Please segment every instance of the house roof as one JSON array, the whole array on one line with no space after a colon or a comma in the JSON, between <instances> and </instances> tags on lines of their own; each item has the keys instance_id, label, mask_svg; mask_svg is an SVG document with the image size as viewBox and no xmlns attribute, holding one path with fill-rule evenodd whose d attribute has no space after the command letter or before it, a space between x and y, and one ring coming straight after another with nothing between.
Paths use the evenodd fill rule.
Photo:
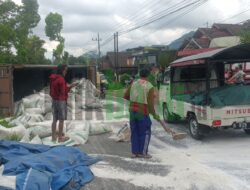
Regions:
<instances>
[{"instance_id":1,"label":"house roof","mask_svg":"<svg viewBox=\"0 0 250 190\"><path fill-rule=\"evenodd\" d=\"M203 34L205 36L211 39L219 37L228 36L232 35L229 32L225 31L218 30L217 28L198 28L197 32L199 32ZM195 38L197 34L195 34L194 36Z\"/></svg>"},{"instance_id":2,"label":"house roof","mask_svg":"<svg viewBox=\"0 0 250 190\"><path fill-rule=\"evenodd\" d=\"M187 49L182 51L178 51L177 54L177 56L181 57L193 55L205 52L211 51L216 49L218 48L204 48L200 49Z\"/></svg>"},{"instance_id":3,"label":"house roof","mask_svg":"<svg viewBox=\"0 0 250 190\"><path fill-rule=\"evenodd\" d=\"M127 63L128 58L132 57L131 56L131 54L126 52L118 52L118 65L116 66L122 67L126 67L128 66ZM115 53L113 52L107 52L106 58L108 59L113 67L115 67Z\"/></svg>"},{"instance_id":4,"label":"house roof","mask_svg":"<svg viewBox=\"0 0 250 190\"><path fill-rule=\"evenodd\" d=\"M226 31L232 35L235 36L239 35L239 34L243 27L243 25L237 24L224 24L216 23L214 24L213 24L212 28L215 28L219 30L223 30Z\"/></svg>"},{"instance_id":5,"label":"house roof","mask_svg":"<svg viewBox=\"0 0 250 190\"><path fill-rule=\"evenodd\" d=\"M207 52L198 54L196 55L185 57L177 60L171 63L172 66L182 66L186 64L196 64L205 63L205 60L218 61L226 61L231 62L240 61L244 62L246 61L250 61L250 44L242 44L237 46L226 48L217 49L212 51Z\"/></svg>"}]
</instances>

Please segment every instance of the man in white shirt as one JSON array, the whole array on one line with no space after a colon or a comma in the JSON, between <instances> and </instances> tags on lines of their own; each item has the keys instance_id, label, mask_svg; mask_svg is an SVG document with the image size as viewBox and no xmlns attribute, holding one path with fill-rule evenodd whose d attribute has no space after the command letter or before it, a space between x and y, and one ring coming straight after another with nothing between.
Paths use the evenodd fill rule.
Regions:
<instances>
[{"instance_id":1,"label":"man in white shirt","mask_svg":"<svg viewBox=\"0 0 250 190\"><path fill-rule=\"evenodd\" d=\"M237 67L236 65L236 72L228 81L228 83L243 84L244 84L244 80L245 74L242 70L242 65L238 65Z\"/></svg>"}]
</instances>

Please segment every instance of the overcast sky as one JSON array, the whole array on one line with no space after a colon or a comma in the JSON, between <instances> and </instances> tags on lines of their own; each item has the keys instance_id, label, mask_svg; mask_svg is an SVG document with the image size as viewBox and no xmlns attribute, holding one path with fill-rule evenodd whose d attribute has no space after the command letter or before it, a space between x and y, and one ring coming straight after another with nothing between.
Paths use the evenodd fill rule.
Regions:
<instances>
[{"instance_id":1,"label":"overcast sky","mask_svg":"<svg viewBox=\"0 0 250 190\"><path fill-rule=\"evenodd\" d=\"M195 30L199 27L205 27L210 26L214 23L239 23L250 18L250 0L209 0L204 4L198 7L189 7L176 11L180 8L192 2L196 2L199 0L38 0L39 6L39 12L41 20L38 26L34 29L34 33L38 35L46 41L45 46L48 52L47 57L51 55L52 50L56 45L55 41L50 43L44 32L45 24L45 17L51 12L57 12L63 16L63 26L62 35L65 39L65 50L77 57L87 51L97 51L97 42L92 40L92 38L97 38L97 33L100 32L101 44L104 42L117 31L119 32L128 30L150 20L174 11L176 12L148 25L120 36L119 37L119 50L121 50L142 45L166 45L189 31ZM113 51L113 41L101 46L101 51L103 55L108 51ZM20 4L21 0L13 0Z\"/></svg>"}]
</instances>

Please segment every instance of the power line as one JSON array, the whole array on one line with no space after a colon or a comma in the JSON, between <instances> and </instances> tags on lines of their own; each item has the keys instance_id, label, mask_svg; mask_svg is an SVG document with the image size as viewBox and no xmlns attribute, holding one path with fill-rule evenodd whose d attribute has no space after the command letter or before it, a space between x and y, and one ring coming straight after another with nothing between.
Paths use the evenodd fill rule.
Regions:
<instances>
[{"instance_id":1,"label":"power line","mask_svg":"<svg viewBox=\"0 0 250 190\"><path fill-rule=\"evenodd\" d=\"M169 13L169 11L166 15L166 12L165 15L163 15L161 14L165 12L164 11L166 11L171 10L169 9L177 8L186 1L187 1L189 0L184 0L168 8L163 11L161 11L158 13L152 16L148 19L144 19L143 22L143 24L139 25L139 27L137 26L133 28L128 29L130 30L123 31L119 31L120 35L124 33L127 33L136 29L140 28L149 24L156 21L161 19L169 15L179 11L180 10L185 8L186 7L191 6L191 5L200 1L202 0L199 0L193 3L189 4ZM108 37L105 41L104 41L102 45L105 45L110 42L113 38L113 36ZM157 15L158 17L156 19L152 20L152 18L156 17ZM149 23L144 23L147 22ZM160 15L160 19L159 17Z\"/></svg>"},{"instance_id":2,"label":"power line","mask_svg":"<svg viewBox=\"0 0 250 190\"><path fill-rule=\"evenodd\" d=\"M149 21L145 22L138 26L130 29L126 31L122 34L119 35L123 35L135 30L142 27L157 21L167 16L173 15L178 12L182 10L184 10L184 12L176 16L168 21L167 23L170 23L183 16L187 14L195 9L200 6L207 2L209 0L202 0L204 1L198 0L200 1L196 1L185 5L173 11L166 13L162 15L162 14L155 19L147 20ZM111 38L107 40L106 40L105 44L109 43L112 39ZM160 14L158 13L157 13L158 15ZM186 9L188 10L185 10Z\"/></svg>"},{"instance_id":3,"label":"power line","mask_svg":"<svg viewBox=\"0 0 250 190\"><path fill-rule=\"evenodd\" d=\"M178 9L164 14L159 16L160 17L150 19L139 25L129 29L125 31L120 32L120 35L133 31L145 26L157 21L162 19L166 17L167 16L169 16L184 9L201 2L201 0L198 0L198 1L191 3L188 4L182 7L178 8ZM209 0L204 0L204 2L208 1Z\"/></svg>"},{"instance_id":4,"label":"power line","mask_svg":"<svg viewBox=\"0 0 250 190\"><path fill-rule=\"evenodd\" d=\"M147 8L151 8L147 10L146 8L148 7L146 6L138 12L133 16L131 18L127 18L126 21L124 21L123 25L122 23L114 30L117 31L118 29L118 32L121 27L126 26L126 27L132 24L127 20L131 20L133 22L137 22L141 20L144 20L145 18L145 14L142 13L144 13L149 10L149 11L153 12L157 10L157 8L158 10L160 5L160 8L165 8L163 7L159 4L158 3L162 1L160 0L156 1L152 1L153 5L150 7Z\"/></svg>"},{"instance_id":5,"label":"power line","mask_svg":"<svg viewBox=\"0 0 250 190\"><path fill-rule=\"evenodd\" d=\"M155 16L160 14L165 11L168 10L175 8L175 7L180 5L184 3L185 1L189 1L188 0L184 0L180 2L170 7L169 6L166 10L163 6L164 9L162 10L161 8L159 12L148 18L146 19L149 19ZM146 20L145 18L142 19L139 17L136 18L135 16L130 18L135 18L137 19L133 20L133 22L137 22L139 23ZM106 42L109 42L112 38L113 40L113 34L111 35L105 40L103 44L106 44ZM123 26L125 26L124 23L123 25L118 25L120 26L116 28L118 29L120 28L122 29ZM121 30L114 30L119 32L123 31ZM136 24L131 25L130 23L130 26L134 26ZM139 14L143 16L145 15L143 14ZM152 11L154 10L153 8ZM128 27L127 25L126 27Z\"/></svg>"},{"instance_id":6,"label":"power line","mask_svg":"<svg viewBox=\"0 0 250 190\"><path fill-rule=\"evenodd\" d=\"M119 30L122 26L127 24L128 23L130 22L127 20L132 20L136 18L137 17L141 17L142 13L148 9L146 8L151 8L155 6L155 5L159 5L157 3L161 1L161 0L154 1L156 0L149 1L145 0L142 4L144 6L138 6L140 7L136 12L134 15L129 15L125 16L125 20L120 23L117 25L114 24L112 27L114 31L119 31ZM106 35L105 38L106 38L107 35L105 34L109 34L111 33L107 33L103 34ZM108 36L114 35L112 34Z\"/></svg>"},{"instance_id":7,"label":"power line","mask_svg":"<svg viewBox=\"0 0 250 190\"><path fill-rule=\"evenodd\" d=\"M139 25L139 24L152 19L152 18L161 16L162 14L166 14L168 10L169 11L172 11L170 10L175 9L179 7L184 5L184 3L190 1L188 0L182 0L182 1L171 6L167 8L159 9L161 10L157 12L153 15L147 18L139 19L138 19L134 21L138 23L136 24L130 25L131 28L137 26L135 25ZM122 32L121 30L120 32Z\"/></svg>"},{"instance_id":8,"label":"power line","mask_svg":"<svg viewBox=\"0 0 250 190\"><path fill-rule=\"evenodd\" d=\"M189 9L182 13L176 16L165 23L165 24L169 24L176 20L177 19L178 19L191 12L202 5L206 3L208 1L204 2L203 2L194 6L195 7L190 7ZM154 33L158 31L156 29L154 32L150 32L150 34L147 34L141 37L141 40L138 41L141 41L146 36L154 34ZM124 47L128 47L128 45L132 44L134 42L131 42ZM162 25L164 26L157 29L160 29L162 28L166 25ZM125 48L120 48L123 49L127 49ZM167 43L166 41L165 43ZM121 46L123 47L125 46Z\"/></svg>"},{"instance_id":9,"label":"power line","mask_svg":"<svg viewBox=\"0 0 250 190\"><path fill-rule=\"evenodd\" d=\"M239 16L240 15L244 14L246 12L250 11L250 9L247 9L247 10L240 12L232 16L221 21L218 22L224 22L231 19Z\"/></svg>"}]
</instances>

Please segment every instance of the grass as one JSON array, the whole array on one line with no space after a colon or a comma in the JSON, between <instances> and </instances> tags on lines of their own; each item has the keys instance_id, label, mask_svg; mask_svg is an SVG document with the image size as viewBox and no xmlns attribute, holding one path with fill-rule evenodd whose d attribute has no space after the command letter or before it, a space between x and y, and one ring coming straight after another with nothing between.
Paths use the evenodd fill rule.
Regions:
<instances>
[{"instance_id":1,"label":"grass","mask_svg":"<svg viewBox=\"0 0 250 190\"><path fill-rule=\"evenodd\" d=\"M22 138L18 135L19 134L14 133L10 135L8 135L5 139L5 140L14 141L21 141Z\"/></svg>"},{"instance_id":2,"label":"grass","mask_svg":"<svg viewBox=\"0 0 250 190\"><path fill-rule=\"evenodd\" d=\"M6 120L2 119L0 119L0 125L6 128L12 128L11 124L10 126L9 124Z\"/></svg>"}]
</instances>

